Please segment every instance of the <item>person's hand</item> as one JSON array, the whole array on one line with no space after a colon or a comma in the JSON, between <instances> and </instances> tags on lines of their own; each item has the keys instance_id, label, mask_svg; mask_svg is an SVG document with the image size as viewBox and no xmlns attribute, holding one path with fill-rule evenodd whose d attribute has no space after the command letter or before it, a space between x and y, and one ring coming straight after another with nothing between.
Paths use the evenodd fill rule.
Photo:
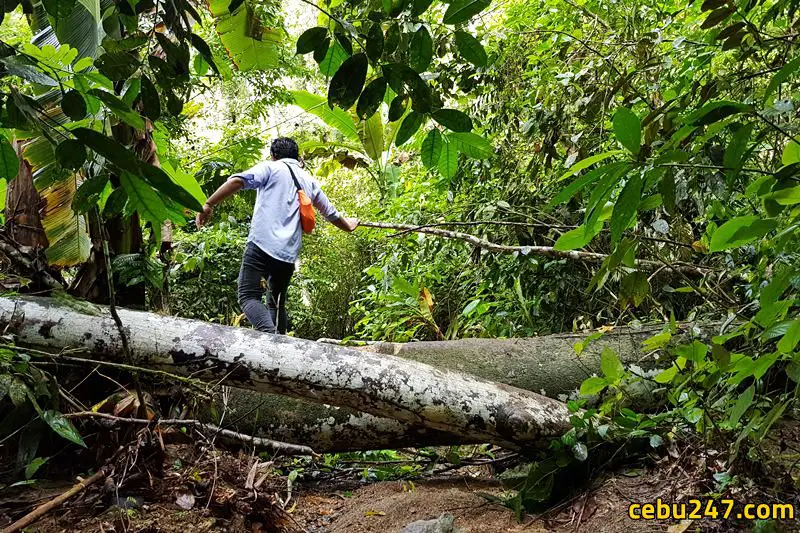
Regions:
<instances>
[{"instance_id":1,"label":"person's hand","mask_svg":"<svg viewBox=\"0 0 800 533\"><path fill-rule=\"evenodd\" d=\"M347 224L349 228L349 232L353 231L357 228L359 224L359 220L356 218L346 218L345 221Z\"/></svg>"},{"instance_id":2,"label":"person's hand","mask_svg":"<svg viewBox=\"0 0 800 533\"><path fill-rule=\"evenodd\" d=\"M204 204L202 210L196 216L196 220L195 220L197 228L199 228L206 224L212 215L213 211L213 208L207 204Z\"/></svg>"}]
</instances>

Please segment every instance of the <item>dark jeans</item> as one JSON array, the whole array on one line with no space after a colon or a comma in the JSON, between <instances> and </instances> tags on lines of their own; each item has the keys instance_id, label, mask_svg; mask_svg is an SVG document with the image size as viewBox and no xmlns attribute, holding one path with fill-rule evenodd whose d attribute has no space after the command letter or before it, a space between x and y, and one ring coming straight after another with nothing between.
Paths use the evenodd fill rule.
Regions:
<instances>
[{"instance_id":1,"label":"dark jeans","mask_svg":"<svg viewBox=\"0 0 800 533\"><path fill-rule=\"evenodd\" d=\"M241 308L254 328L260 331L285 334L287 329L288 319L286 308L286 300L289 283L294 270L294 264L281 261L274 258L266 253L253 243L248 243L244 255L238 281L238 300ZM268 307L264 306L262 299L265 291L262 287L262 278L268 282Z\"/></svg>"}]
</instances>

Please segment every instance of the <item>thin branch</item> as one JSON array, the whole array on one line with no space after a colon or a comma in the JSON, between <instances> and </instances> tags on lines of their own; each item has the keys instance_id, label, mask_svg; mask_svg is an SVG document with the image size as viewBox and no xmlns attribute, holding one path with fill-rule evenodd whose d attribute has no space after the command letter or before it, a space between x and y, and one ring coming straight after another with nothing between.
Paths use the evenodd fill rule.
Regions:
<instances>
[{"instance_id":1,"label":"thin branch","mask_svg":"<svg viewBox=\"0 0 800 533\"><path fill-rule=\"evenodd\" d=\"M292 444L244 434L192 419L159 419L151 420L139 418L127 418L119 417L105 413L89 411L65 414L66 418L98 418L120 423L124 423L140 425L171 426L186 426L215 433L227 438L239 441L256 447L270 450L274 452L281 452L290 455L307 455L316 457L320 456L307 446Z\"/></svg>"},{"instance_id":2,"label":"thin branch","mask_svg":"<svg viewBox=\"0 0 800 533\"><path fill-rule=\"evenodd\" d=\"M3 530L3 533L14 533L27 527L41 518L49 512L58 507L75 495L83 491L90 486L105 478L107 474L105 469L103 467L87 479L81 481L65 492L52 500L38 507L26 515Z\"/></svg>"},{"instance_id":3,"label":"thin branch","mask_svg":"<svg viewBox=\"0 0 800 533\"><path fill-rule=\"evenodd\" d=\"M740 169L716 165L695 164L683 163L665 163L658 165L659 167L676 168L705 169L723 171L740 171L766 175L771 175L774 173L772 172L756 168L748 167L742 168Z\"/></svg>"},{"instance_id":4,"label":"thin branch","mask_svg":"<svg viewBox=\"0 0 800 533\"><path fill-rule=\"evenodd\" d=\"M116 296L113 279L113 275L108 244L108 237L106 229L98 212L96 219L101 233L109 296L109 304L110 313L115 323L121 339L123 353L129 365L135 367L133 356L129 345L128 338L116 309ZM138 372L132 372L131 375L133 380L139 403L138 416L146 416L147 408Z\"/></svg>"},{"instance_id":5,"label":"thin branch","mask_svg":"<svg viewBox=\"0 0 800 533\"><path fill-rule=\"evenodd\" d=\"M390 237L398 237L413 232L418 228L425 228L453 226L469 226L488 225L518 227L541 228L559 230L571 230L580 227L576 225L557 224L541 223L534 223L511 221L483 220L477 221L452 221L422 224L412 229L402 230L390 235ZM667 239L646 236L637 234L638 238L649 241L663 243L681 247L692 248L691 244ZM609 231L605 229L601 231Z\"/></svg>"},{"instance_id":6,"label":"thin branch","mask_svg":"<svg viewBox=\"0 0 800 533\"><path fill-rule=\"evenodd\" d=\"M524 255L532 255L597 263L604 261L609 255L599 253L579 251L564 251L545 246L515 246L496 243L466 233L411 225L364 221L360 221L358 226L384 229L403 230L434 235L440 237L466 241L474 246L498 253L518 253ZM713 268L686 263L678 263L668 266L669 270L678 271L694 275L704 275L714 270ZM643 269L653 271L663 267L660 262L648 260L637 260L636 266Z\"/></svg>"},{"instance_id":7,"label":"thin branch","mask_svg":"<svg viewBox=\"0 0 800 533\"><path fill-rule=\"evenodd\" d=\"M8 344L0 343L0 347L22 352L39 357L48 357L52 359L54 364L59 364L61 360L67 362L111 367L133 373L144 373L158 376L183 383L196 389L203 394L209 394L204 386L205 382L167 372L163 370L144 368L121 363L85 358L69 356L62 353L56 354L29 348L24 348L17 346ZM72 351L79 353L86 353L86 349L78 349ZM36 365L36 360L32 362Z\"/></svg>"}]
</instances>

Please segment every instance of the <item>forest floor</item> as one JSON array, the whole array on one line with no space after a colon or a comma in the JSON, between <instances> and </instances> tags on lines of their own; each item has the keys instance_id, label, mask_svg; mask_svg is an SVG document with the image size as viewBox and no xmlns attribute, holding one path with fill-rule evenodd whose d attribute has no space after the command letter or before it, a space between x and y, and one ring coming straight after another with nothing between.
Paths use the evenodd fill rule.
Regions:
<instances>
[{"instance_id":1,"label":"forest floor","mask_svg":"<svg viewBox=\"0 0 800 533\"><path fill-rule=\"evenodd\" d=\"M535 516L527 515L520 523L509 509L490 501L484 495L502 496L503 490L489 467L462 467L437 476L403 481L366 482L354 479L296 482L289 495L290 483L271 461L263 461L251 455L218 450L212 454L197 445L167 445L160 456L163 465L159 479L135 474L135 467L125 474L132 483L118 479L93 486L25 531L54 532L205 532L232 531L252 532L287 531L367 533L402 532L410 523L452 515L455 528L413 528L414 533L485 532L608 532L661 531L672 533L687 531L728 531L753 530L741 523L718 521L635 521L628 518L628 506L635 502L653 502L658 498L675 501L704 494L701 471L711 465L694 454L668 455L642 466L608 472L575 490L568 499ZM71 484L44 483L0 494L0 526L9 523L9 512L17 515L64 492ZM752 487L740 497L757 502L765 493ZM797 521L786 524L782 531L800 531Z\"/></svg>"}]
</instances>

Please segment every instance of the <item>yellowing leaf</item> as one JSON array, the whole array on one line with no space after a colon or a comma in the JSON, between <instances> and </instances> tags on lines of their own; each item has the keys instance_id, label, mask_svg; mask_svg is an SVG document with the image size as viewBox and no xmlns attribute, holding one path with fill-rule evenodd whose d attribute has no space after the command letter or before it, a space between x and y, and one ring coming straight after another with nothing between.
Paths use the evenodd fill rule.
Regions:
<instances>
[{"instance_id":1,"label":"yellowing leaf","mask_svg":"<svg viewBox=\"0 0 800 533\"><path fill-rule=\"evenodd\" d=\"M364 516L368 517L373 516L385 516L386 513L382 511L369 510L364 512Z\"/></svg>"}]
</instances>

